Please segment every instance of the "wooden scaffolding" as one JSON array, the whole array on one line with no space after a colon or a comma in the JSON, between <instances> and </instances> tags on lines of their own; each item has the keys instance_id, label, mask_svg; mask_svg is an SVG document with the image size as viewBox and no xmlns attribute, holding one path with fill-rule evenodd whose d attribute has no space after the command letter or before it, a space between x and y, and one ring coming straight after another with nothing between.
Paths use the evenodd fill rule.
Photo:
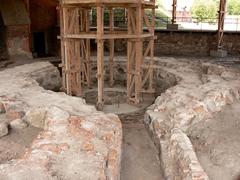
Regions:
<instances>
[{"instance_id":1,"label":"wooden scaffolding","mask_svg":"<svg viewBox=\"0 0 240 180\"><path fill-rule=\"evenodd\" d=\"M109 52L109 84L112 88L114 84L114 72L113 68L114 58L114 39L127 39L127 90L128 102L137 105L141 103L142 97L142 93L154 93L153 84L153 69L154 47L155 5L155 0L60 0L61 49L62 63L63 87L68 95L83 96L83 86L90 88L92 84L91 79L91 53L90 40L95 39L97 43L97 66L98 96L97 107L102 110L104 103L104 78L105 74L104 65L104 43L108 40L110 45ZM127 20L128 24L125 30L118 31L114 26L114 8L124 8L127 13ZM96 8L97 16L97 26L96 30L90 28L90 13L94 7ZM104 27L104 10L108 10L109 14L109 27ZM146 10L148 11L148 15L146 14Z\"/></svg>"}]
</instances>

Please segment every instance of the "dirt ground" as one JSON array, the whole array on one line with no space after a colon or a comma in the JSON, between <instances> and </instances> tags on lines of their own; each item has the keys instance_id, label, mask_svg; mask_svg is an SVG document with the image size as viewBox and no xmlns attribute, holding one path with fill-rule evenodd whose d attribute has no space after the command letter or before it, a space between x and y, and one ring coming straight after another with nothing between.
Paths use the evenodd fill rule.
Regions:
<instances>
[{"instance_id":1,"label":"dirt ground","mask_svg":"<svg viewBox=\"0 0 240 180\"><path fill-rule=\"evenodd\" d=\"M13 58L6 60L0 61L0 71L1 71L8 68L12 68L16 66L25 65L23 64L28 64L41 61L48 61L56 65L58 65L60 61L60 59L56 57L42 58L26 59L28 58L22 57L15 57L17 58Z\"/></svg>"},{"instance_id":2,"label":"dirt ground","mask_svg":"<svg viewBox=\"0 0 240 180\"><path fill-rule=\"evenodd\" d=\"M29 126L30 127L28 127L24 129L11 129L9 130L9 134L1 138L0 139L0 164L2 164L10 160L15 159L21 157L25 152L27 147L28 149L32 143L32 142L37 136L41 130L37 128ZM5 117L4 115L0 115L0 122L3 121L5 121Z\"/></svg>"},{"instance_id":3,"label":"dirt ground","mask_svg":"<svg viewBox=\"0 0 240 180\"><path fill-rule=\"evenodd\" d=\"M158 155L157 150L149 136L143 124L141 123L123 123L123 146L122 163L121 176L121 180L163 180L162 171L160 167Z\"/></svg>"},{"instance_id":4,"label":"dirt ground","mask_svg":"<svg viewBox=\"0 0 240 180\"><path fill-rule=\"evenodd\" d=\"M223 111L215 115L214 119L210 120L205 123L201 122L193 127L190 132L190 138L192 141L200 162L203 167L211 180L240 180L240 101L231 105L227 106Z\"/></svg>"}]
</instances>

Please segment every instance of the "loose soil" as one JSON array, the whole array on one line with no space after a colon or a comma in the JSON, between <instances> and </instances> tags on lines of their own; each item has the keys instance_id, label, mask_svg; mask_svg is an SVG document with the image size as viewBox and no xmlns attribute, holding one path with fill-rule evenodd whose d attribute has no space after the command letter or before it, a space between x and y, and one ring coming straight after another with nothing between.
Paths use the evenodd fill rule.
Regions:
<instances>
[{"instance_id":1,"label":"loose soil","mask_svg":"<svg viewBox=\"0 0 240 180\"><path fill-rule=\"evenodd\" d=\"M195 125L190 131L190 138L193 144L200 162L203 167L211 180L240 180L240 109L240 101L232 105L228 105L223 111L215 115L214 119L209 120L205 123L201 122Z\"/></svg>"},{"instance_id":2,"label":"loose soil","mask_svg":"<svg viewBox=\"0 0 240 180\"><path fill-rule=\"evenodd\" d=\"M149 136L143 124L141 123L123 123L123 147L121 176L121 180L164 180L162 171L160 167L160 163L158 153L156 148Z\"/></svg>"}]
</instances>

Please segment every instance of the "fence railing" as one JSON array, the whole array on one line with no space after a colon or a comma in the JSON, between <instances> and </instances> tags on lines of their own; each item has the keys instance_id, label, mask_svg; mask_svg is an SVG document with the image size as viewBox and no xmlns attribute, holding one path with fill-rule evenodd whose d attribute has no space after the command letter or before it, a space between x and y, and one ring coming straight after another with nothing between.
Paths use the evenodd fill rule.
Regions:
<instances>
[{"instance_id":1,"label":"fence railing","mask_svg":"<svg viewBox=\"0 0 240 180\"><path fill-rule=\"evenodd\" d=\"M176 22L178 25L179 23L179 29L186 30L208 30L212 30L214 31L218 29L218 19L216 18L203 18L203 19L191 17L177 17ZM240 31L240 18L225 18L225 23L224 30L229 31ZM156 17L156 25L155 25L157 29L167 29L167 24L171 24L171 18L169 17ZM122 27L127 26L127 22L123 20L115 20L114 24L116 28L117 27ZM96 26L96 22L94 20L92 23L92 26ZM109 22L107 21L103 23L106 24L104 25L108 26Z\"/></svg>"}]
</instances>

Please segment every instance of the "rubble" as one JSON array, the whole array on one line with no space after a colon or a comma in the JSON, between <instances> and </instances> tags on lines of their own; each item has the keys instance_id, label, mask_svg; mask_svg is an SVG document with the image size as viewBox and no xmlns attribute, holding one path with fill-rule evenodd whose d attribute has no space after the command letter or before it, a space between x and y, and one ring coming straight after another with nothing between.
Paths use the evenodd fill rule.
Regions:
<instances>
[{"instance_id":1,"label":"rubble","mask_svg":"<svg viewBox=\"0 0 240 180\"><path fill-rule=\"evenodd\" d=\"M0 123L0 138L8 134L8 124L6 123Z\"/></svg>"}]
</instances>

